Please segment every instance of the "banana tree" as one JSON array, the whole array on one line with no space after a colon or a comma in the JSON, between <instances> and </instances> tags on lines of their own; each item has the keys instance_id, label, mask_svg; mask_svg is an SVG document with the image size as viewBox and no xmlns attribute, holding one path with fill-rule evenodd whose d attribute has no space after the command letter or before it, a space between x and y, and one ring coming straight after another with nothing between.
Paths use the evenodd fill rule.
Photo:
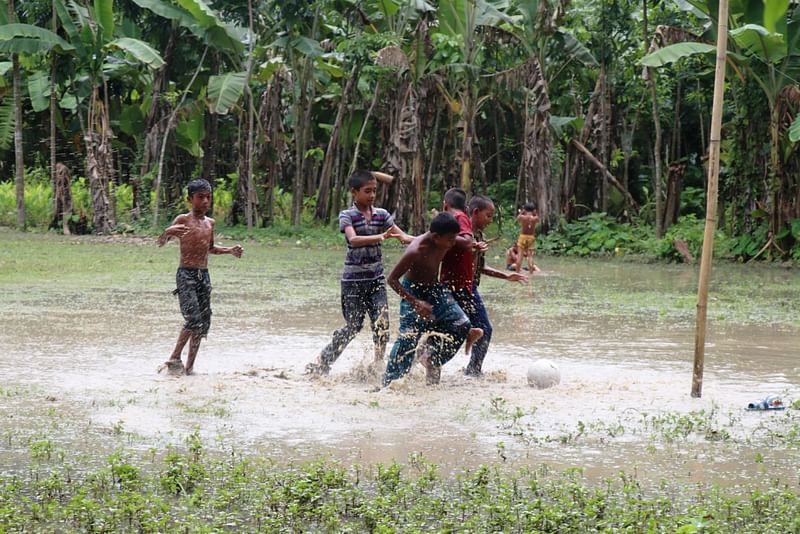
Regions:
<instances>
[{"instance_id":1,"label":"banana tree","mask_svg":"<svg viewBox=\"0 0 800 534\"><path fill-rule=\"evenodd\" d=\"M776 240L787 233L785 226L786 216L793 213L799 215L792 187L783 171L782 143L785 139L781 126L781 110L785 107L784 96L793 94L785 89L795 86L800 73L800 20L797 16L798 6L786 0L764 0L732 3L729 17L729 43L728 64L733 66L741 77L753 79L761 89L768 104L769 112L770 157L768 170L769 182L765 205L770 213L769 233ZM663 48L643 58L641 62L644 66L657 68L691 55L708 53L714 48L704 43L680 43ZM716 3L711 0L686 0L711 22L708 38L713 39L717 27L716 14ZM769 243L777 245L775 240Z\"/></svg>"},{"instance_id":2,"label":"banana tree","mask_svg":"<svg viewBox=\"0 0 800 534\"><path fill-rule=\"evenodd\" d=\"M83 133L86 153L86 173L90 185L94 232L99 233L109 233L114 227L113 212L110 208L109 189L114 170L112 146L113 135L109 113L108 80L128 67L133 62L155 70L164 64L159 53L143 41L125 36L115 37L117 31L113 0L96 0L93 5L85 7L71 2L69 10L62 0L56 0L55 6L59 19L73 49L71 56L75 75L72 80L72 93L76 95L87 94L88 98L81 100L77 112Z\"/></svg>"},{"instance_id":3,"label":"banana tree","mask_svg":"<svg viewBox=\"0 0 800 534\"><path fill-rule=\"evenodd\" d=\"M426 128L425 119L431 115L430 110L436 106L437 96L433 73L434 66L428 48L431 37L430 17L436 8L421 0L416 2L371 2L369 14L372 26L385 34L392 44L379 49L375 60L376 70L375 92L362 128L362 133L379 97L384 96L383 127L388 140L383 149L383 166L396 177L390 188L384 188L386 204L394 210L397 219L417 233L424 232L424 152ZM433 144L436 134L432 130L429 134Z\"/></svg>"},{"instance_id":4,"label":"banana tree","mask_svg":"<svg viewBox=\"0 0 800 534\"><path fill-rule=\"evenodd\" d=\"M190 93L194 88L196 99L205 96L211 120L215 122L217 116L226 114L235 107L245 91L248 80L248 71L242 72L241 57L244 47L245 30L227 22L203 0L176 0L175 4L163 0L133 0L136 4L169 21L172 26L170 44L176 36L187 33L204 46L204 51L181 95L179 102L173 107L164 125L161 121L151 120L150 130L145 134L149 140L145 144L151 154L145 153L145 160L155 159L155 150L158 155L157 169L153 187L155 195L153 209L153 225L158 226L162 177L168 138L172 130L176 129L178 144L190 153L198 157L203 153L199 145L205 134L205 129L195 102L187 101ZM224 58L226 63L234 67L232 71L210 75L198 90L195 85L205 66L204 62L209 50L217 58ZM157 103L153 98L148 116L154 117ZM184 114L184 119L179 125L176 120L179 114ZM244 177L248 169L239 169ZM150 170L143 167L142 172Z\"/></svg>"},{"instance_id":5,"label":"banana tree","mask_svg":"<svg viewBox=\"0 0 800 534\"><path fill-rule=\"evenodd\" d=\"M472 174L473 148L476 142L476 118L482 104L488 99L488 95L479 95L480 88L479 81L482 73L484 57L482 53L484 38L481 28L497 27L503 22L513 25L513 19L504 12L505 2L489 0L442 0L438 6L439 25L437 31L451 38L457 39L460 45L460 60L447 67L459 80L456 92L459 102L457 106L453 105L453 98L448 93L445 96L458 111L461 117L462 134L460 153L460 177L461 187L466 191L472 191Z\"/></svg>"},{"instance_id":6,"label":"banana tree","mask_svg":"<svg viewBox=\"0 0 800 534\"><path fill-rule=\"evenodd\" d=\"M49 52L62 53L72 51L73 47L53 32L33 25L17 23L13 1L9 2L0 2L0 54L9 54L12 60L8 65L12 71L12 85L14 98L13 111L13 120L5 123L13 122L15 154L17 228L25 228L24 181L24 158L22 132L23 128L22 80L23 70L20 66L19 55L32 56ZM35 112L47 108L46 97L49 90L46 71L36 70L29 73L27 88ZM8 113L7 118L12 119Z\"/></svg>"},{"instance_id":7,"label":"banana tree","mask_svg":"<svg viewBox=\"0 0 800 534\"><path fill-rule=\"evenodd\" d=\"M558 26L568 3L563 0L523 0L518 4L519 16L510 31L521 48L526 60L510 74L515 84L521 88L524 113L524 124L522 144L522 157L520 162L516 200L518 204L536 200L542 225L545 230L553 221L558 190L553 181L551 162L553 147L551 104L549 92L549 85L570 68L596 68L599 64L585 46L566 30ZM547 62L557 50L558 56L552 66Z\"/></svg>"}]
</instances>

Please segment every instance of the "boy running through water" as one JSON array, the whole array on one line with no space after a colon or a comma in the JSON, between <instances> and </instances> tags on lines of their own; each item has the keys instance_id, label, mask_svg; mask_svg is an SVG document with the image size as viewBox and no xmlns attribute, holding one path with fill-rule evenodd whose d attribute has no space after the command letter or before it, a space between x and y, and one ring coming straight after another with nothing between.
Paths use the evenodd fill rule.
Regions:
<instances>
[{"instance_id":1,"label":"boy running through water","mask_svg":"<svg viewBox=\"0 0 800 534\"><path fill-rule=\"evenodd\" d=\"M453 215L459 225L459 232L454 245L445 255L441 263L440 280L449 288L460 307L469 317L472 306L472 291L475 266L474 261L474 250L487 250L488 246L485 242L476 242L473 235L472 221L466 211L466 192L459 188L452 188L445 192L443 199L443 207L444 211ZM465 347L465 353L470 354L473 343L483 335L482 325L473 323L474 328L467 340Z\"/></svg>"},{"instance_id":2,"label":"boy running through water","mask_svg":"<svg viewBox=\"0 0 800 534\"><path fill-rule=\"evenodd\" d=\"M239 259L244 251L240 244L229 248L214 245L214 219L206 216L212 197L211 185L205 180L201 179L190 182L187 188L191 211L176 217L171 225L159 237L157 243L162 246L173 237L180 239L180 263L176 276L176 289L185 323L170 358L165 364L169 371L182 371L189 375L193 374L193 368L202 338L206 337L210 327L211 315L210 299L212 287L207 267L209 254L232 254ZM188 340L189 348L185 368L181 360L181 353Z\"/></svg>"},{"instance_id":3,"label":"boy running through water","mask_svg":"<svg viewBox=\"0 0 800 534\"><path fill-rule=\"evenodd\" d=\"M375 362L383 360L388 339L389 322L387 297L381 251L381 243L387 238L396 238L407 245L413 238L396 226L392 217L385 209L373 207L377 190L376 176L372 172L357 170L349 177L348 181L354 204L339 214L339 228L345 235L347 250L341 282L341 307L346 324L334 332L331 341L323 350L315 362L307 365L307 372L314 375L328 375L331 366L361 329L367 313L370 317L373 334Z\"/></svg>"},{"instance_id":4,"label":"boy running through water","mask_svg":"<svg viewBox=\"0 0 800 534\"><path fill-rule=\"evenodd\" d=\"M539 220L538 212L534 203L525 203L522 208L518 213L517 220L521 227L520 235L517 242L517 246L519 253L519 258L516 264L516 272L519 273L522 267L522 258L527 258L528 269L531 273L540 271L533 260L535 241L535 227Z\"/></svg>"},{"instance_id":5,"label":"boy running through water","mask_svg":"<svg viewBox=\"0 0 800 534\"><path fill-rule=\"evenodd\" d=\"M475 328L472 332L469 320L453 298L447 287L438 282L439 267L444 255L454 246L460 226L451 213L439 213L431 222L429 231L413 240L389 276L387 281L390 287L401 296L399 333L389 356L383 382L384 387L405 375L411 367L421 337L425 334L430 334L425 343L426 354L419 361L425 366L428 384L439 382L441 366L451 359L469 335L480 335L480 331Z\"/></svg>"},{"instance_id":6,"label":"boy running through water","mask_svg":"<svg viewBox=\"0 0 800 534\"><path fill-rule=\"evenodd\" d=\"M491 338L493 329L486 309L478 290L482 274L508 281L526 283L528 279L527 275L514 272L508 273L486 266L485 261L485 252L487 247L480 246L474 251L475 265L472 291L467 300L458 302L467 314L473 326L483 329L483 336L475 342L471 350L470 361L464 372L468 377L482 377L482 366ZM493 202L487 197L480 195L475 195L470 200L468 207L475 239L477 243L485 243L483 236L483 231L491 222L494 216L495 210Z\"/></svg>"}]
</instances>

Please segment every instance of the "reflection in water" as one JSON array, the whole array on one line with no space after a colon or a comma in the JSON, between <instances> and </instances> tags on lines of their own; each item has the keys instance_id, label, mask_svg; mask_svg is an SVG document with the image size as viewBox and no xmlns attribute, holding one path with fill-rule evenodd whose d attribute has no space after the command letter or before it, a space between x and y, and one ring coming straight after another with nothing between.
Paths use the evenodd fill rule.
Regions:
<instances>
[{"instance_id":1,"label":"reflection in water","mask_svg":"<svg viewBox=\"0 0 800 534\"><path fill-rule=\"evenodd\" d=\"M216 287L214 326L199 355L195 376L178 378L155 374L156 367L169 355L180 321L176 301L165 291L43 289L23 288L4 291L0 368L5 390L18 387L20 395L8 395L0 414L18 413L17 424L47 426L42 398L53 398L63 432L77 439L90 428L116 428L140 435L145 443L175 442L198 426L204 435L266 452L282 449L303 457L325 453L356 463L403 460L414 451L446 466L475 465L502 458L511 465L546 462L558 467L582 466L602 476L636 468L640 476L661 477L667 472L694 482L725 476L745 480L754 468L751 448L723 449L703 438L690 445L694 455L685 458L664 429L647 422L660 414L716 412L732 435L748 436L773 414L748 414L740 409L752 400L773 392L789 398L800 381L798 312L778 295L775 306L748 322L751 312L726 293L712 303L703 400L689 398L694 332L692 303L696 281L694 271L684 267L643 266L594 262L554 262L550 272L534 278L533 298L527 289L486 280L482 292L495 327L482 381L468 380L460 372L469 359L462 353L444 368L441 387L426 387L420 368L396 387L377 393L369 392L379 379L364 372L363 363L373 358L369 329L365 329L344 352L329 378L312 381L302 374L305 365L314 359L340 321L338 304L318 300L314 306L280 308L231 284ZM548 358L560 366L562 385L538 392L525 385L526 367L537 358ZM797 277L782 270L723 273L734 278L744 297L762 277ZM776 451L766 459L779 471L797 461L796 455ZM397 298L391 294L392 340L396 334Z\"/></svg>"}]
</instances>

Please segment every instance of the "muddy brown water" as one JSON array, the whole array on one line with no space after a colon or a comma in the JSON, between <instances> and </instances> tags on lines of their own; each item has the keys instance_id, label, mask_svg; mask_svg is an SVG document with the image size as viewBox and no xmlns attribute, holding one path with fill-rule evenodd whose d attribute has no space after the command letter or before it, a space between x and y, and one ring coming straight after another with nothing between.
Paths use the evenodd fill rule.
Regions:
<instances>
[{"instance_id":1,"label":"muddy brown water","mask_svg":"<svg viewBox=\"0 0 800 534\"><path fill-rule=\"evenodd\" d=\"M721 270L740 290L712 294L703 398L690 398L694 332L694 309L696 275L693 268L543 258L532 290L486 278L483 292L495 329L482 380L468 380L460 373L468 359L462 352L444 368L440 386L426 387L418 365L403 383L378 393L370 392L379 375L368 368L372 347L368 328L360 333L324 380L311 380L302 373L341 323L337 291L329 285L325 297L292 307L292 286L273 287L269 299L247 291L230 279L215 282L213 326L209 338L202 345L194 376L177 378L156 373L156 367L170 354L180 322L176 300L168 293L169 275L164 275L163 288L89 288L17 286L4 290L0 365L3 424L0 458L6 464L20 461L20 442L52 435L79 449L91 441L126 437L130 446L144 449L177 443L197 429L210 446L303 458L326 456L355 463L406 461L415 452L452 470L495 461L512 466L546 463L558 468L581 467L604 477L624 470L652 480L667 476L695 482L721 481L734 484L768 474L797 481L797 447L770 446L766 428L800 423L796 411L753 413L742 410L749 401L775 393L788 403L800 397L800 321L797 315L798 275L790 270ZM541 357L557 363L562 384L544 391L526 385L527 367ZM700 419L699 410L713 414L714 428L730 434L730 439L710 439L702 431L681 435L675 419L683 415ZM771 276L772 309L748 308L740 303L763 282ZM392 328L396 333L398 299L390 297ZM659 424L647 424L648 418L661 418ZM324 261L339 262L339 253Z\"/></svg>"}]
</instances>

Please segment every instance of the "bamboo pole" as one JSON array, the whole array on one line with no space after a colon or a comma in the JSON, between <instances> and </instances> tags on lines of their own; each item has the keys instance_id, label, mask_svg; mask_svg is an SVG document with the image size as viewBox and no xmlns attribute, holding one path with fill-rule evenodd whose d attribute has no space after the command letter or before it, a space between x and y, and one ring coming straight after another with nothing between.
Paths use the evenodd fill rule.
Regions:
<instances>
[{"instance_id":1,"label":"bamboo pole","mask_svg":"<svg viewBox=\"0 0 800 534\"><path fill-rule=\"evenodd\" d=\"M719 165L722 115L723 108L727 41L728 0L720 0L719 5L714 94L710 132L707 201L707 209L699 279L693 376L691 395L696 398L701 397L702 390L708 295L708 290L713 252L714 233L716 228Z\"/></svg>"}]
</instances>

